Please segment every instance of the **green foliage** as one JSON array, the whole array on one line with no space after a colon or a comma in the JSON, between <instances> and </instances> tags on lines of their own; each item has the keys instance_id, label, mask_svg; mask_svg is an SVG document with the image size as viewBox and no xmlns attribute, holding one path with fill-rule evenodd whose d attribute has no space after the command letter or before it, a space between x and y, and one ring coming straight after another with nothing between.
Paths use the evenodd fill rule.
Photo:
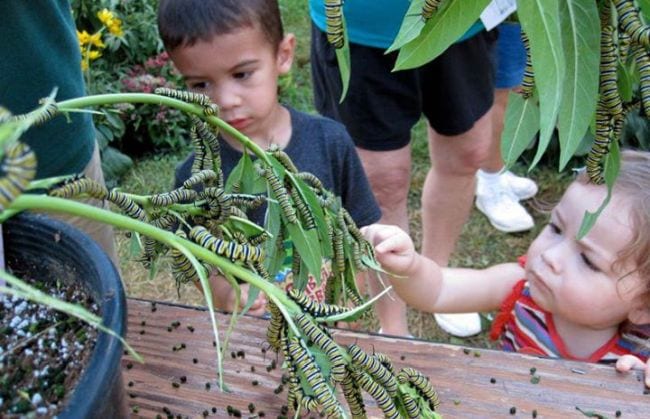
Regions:
<instances>
[{"instance_id":1,"label":"green foliage","mask_svg":"<svg viewBox=\"0 0 650 419\"><path fill-rule=\"evenodd\" d=\"M160 41L155 23L159 0L128 1L110 0L91 1L87 0L72 0L71 4L78 31L87 31L90 35L100 33L104 44L100 57L87 62L88 68L84 71L88 93L124 91L135 92L151 92L158 87L181 87L181 78L173 69ZM112 110L99 109L94 119L97 136L102 154L102 162L108 183L113 184L133 165L128 156L137 156L147 152L180 148L185 142L182 133L183 118L177 110L125 104ZM121 34L109 34L97 14L104 9L112 13L120 22Z\"/></svg>"},{"instance_id":2,"label":"green foliage","mask_svg":"<svg viewBox=\"0 0 650 419\"><path fill-rule=\"evenodd\" d=\"M423 4L424 0L413 1L405 17L404 22L394 44L391 49L400 49L396 64L398 70L418 67L428 62L443 52L452 44L458 40L476 21L490 0L480 0L469 2L462 2L452 1L443 3L437 13L424 24L421 15L411 11L419 4ZM421 32L413 39L414 27L422 26ZM403 31L407 31L410 35L401 36ZM409 41L401 46L397 44L407 40Z\"/></svg>"}]
</instances>

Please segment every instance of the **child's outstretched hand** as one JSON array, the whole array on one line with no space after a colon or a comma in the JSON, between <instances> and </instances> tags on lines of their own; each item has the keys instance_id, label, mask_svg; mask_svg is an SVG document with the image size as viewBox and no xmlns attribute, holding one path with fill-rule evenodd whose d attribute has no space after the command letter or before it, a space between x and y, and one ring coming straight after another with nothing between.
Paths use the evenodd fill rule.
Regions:
<instances>
[{"instance_id":1,"label":"child's outstretched hand","mask_svg":"<svg viewBox=\"0 0 650 419\"><path fill-rule=\"evenodd\" d=\"M627 354L622 356L617 360L616 367L617 371L622 372L626 372L635 369L644 370L645 376L645 386L650 388L650 359L645 363L640 359L633 355Z\"/></svg>"},{"instance_id":2,"label":"child's outstretched hand","mask_svg":"<svg viewBox=\"0 0 650 419\"><path fill-rule=\"evenodd\" d=\"M413 242L407 233L398 227L393 225L375 224L361 228L361 230L366 239L374 246L377 260L387 272L406 277L413 266L417 255Z\"/></svg>"}]
</instances>

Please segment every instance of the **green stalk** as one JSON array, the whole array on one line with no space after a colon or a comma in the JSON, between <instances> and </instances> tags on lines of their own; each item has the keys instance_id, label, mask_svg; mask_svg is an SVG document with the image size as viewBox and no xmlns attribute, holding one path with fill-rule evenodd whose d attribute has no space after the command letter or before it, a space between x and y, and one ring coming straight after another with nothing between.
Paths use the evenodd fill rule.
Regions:
<instances>
[{"instance_id":1,"label":"green stalk","mask_svg":"<svg viewBox=\"0 0 650 419\"><path fill-rule=\"evenodd\" d=\"M287 306L291 314L297 314L301 309L279 288L241 266L202 247L188 240L182 239L174 234L120 214L67 199L40 195L22 194L12 202L9 208L16 211L31 210L64 213L79 216L113 226L146 235L169 246L187 248L190 252L208 263L228 272L265 292L276 304Z\"/></svg>"},{"instance_id":2,"label":"green stalk","mask_svg":"<svg viewBox=\"0 0 650 419\"><path fill-rule=\"evenodd\" d=\"M174 108L186 113L200 117L213 126L218 127L220 131L235 139L261 159L267 164L271 165L271 161L263 149L246 136L216 116L209 116L205 115L202 107L196 104L193 104L169 97L150 93L119 93L115 94L105 94L86 96L58 102L58 107L61 112L71 111L83 108L123 103L137 103L158 105Z\"/></svg>"}]
</instances>

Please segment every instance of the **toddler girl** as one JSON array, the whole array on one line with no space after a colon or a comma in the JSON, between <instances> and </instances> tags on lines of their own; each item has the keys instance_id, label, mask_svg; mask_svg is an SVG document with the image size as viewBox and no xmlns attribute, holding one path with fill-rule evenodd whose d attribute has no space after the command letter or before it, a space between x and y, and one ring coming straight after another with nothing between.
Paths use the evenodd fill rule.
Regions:
<instances>
[{"instance_id":1,"label":"toddler girl","mask_svg":"<svg viewBox=\"0 0 650 419\"><path fill-rule=\"evenodd\" d=\"M607 196L606 185L593 185L583 173L570 186L552 212L549 223L530 246L525 257L517 263L500 264L484 269L443 268L416 252L409 236L398 227L377 224L366 227L363 232L375 247L377 259L387 271L395 275L391 280L394 289L408 305L423 311L448 313L499 310L492 327L492 339L499 339L504 350L554 357L595 362L616 362L620 372L639 367L645 369L646 385L650 386L650 344L640 336L650 322L650 152L623 151L620 171L610 201L586 236L578 240L577 235L586 211L595 212Z\"/></svg>"}]
</instances>

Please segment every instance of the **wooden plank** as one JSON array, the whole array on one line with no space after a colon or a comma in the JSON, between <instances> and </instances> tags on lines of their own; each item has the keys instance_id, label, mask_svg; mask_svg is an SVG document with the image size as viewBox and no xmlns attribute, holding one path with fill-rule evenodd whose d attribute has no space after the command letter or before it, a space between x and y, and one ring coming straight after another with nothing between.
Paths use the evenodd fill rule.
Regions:
<instances>
[{"instance_id":1,"label":"wooden plank","mask_svg":"<svg viewBox=\"0 0 650 419\"><path fill-rule=\"evenodd\" d=\"M446 417L511 417L510 408L516 407L516 417L531 417L534 409L538 418L585 417L575 407L613 418L618 410L623 417L650 417L650 395L645 395L641 372L620 375L612 366L559 360L542 359L530 356L405 339L371 335L342 330L333 330L334 338L341 344L356 343L367 351L383 352L391 358L396 369L408 366L418 369L430 378L440 397L440 413ZM266 417L277 418L286 402L286 391L277 392L283 371L269 368L274 360L279 366L280 361L272 351L264 352L267 321L249 316L242 317L235 327L224 362L224 380L230 392L217 390L216 356L208 313L204 310L161 303L156 303L156 311L152 312L152 302L129 299L128 341L145 358L146 364L139 364L126 355L123 361L124 378L130 406L138 411L132 417L166 417L165 407L175 416L201 417L204 410L212 417L227 417L227 405L240 409L243 418L253 416L248 410L249 403L254 403L256 412L264 411ZM231 316L218 314L218 322L222 339ZM370 407L370 417L381 417L380 410ZM366 397L367 405L375 407L375 402ZM178 350L172 348L185 344L185 348ZM174 321L181 322L178 327L171 326Z\"/></svg>"}]
</instances>

